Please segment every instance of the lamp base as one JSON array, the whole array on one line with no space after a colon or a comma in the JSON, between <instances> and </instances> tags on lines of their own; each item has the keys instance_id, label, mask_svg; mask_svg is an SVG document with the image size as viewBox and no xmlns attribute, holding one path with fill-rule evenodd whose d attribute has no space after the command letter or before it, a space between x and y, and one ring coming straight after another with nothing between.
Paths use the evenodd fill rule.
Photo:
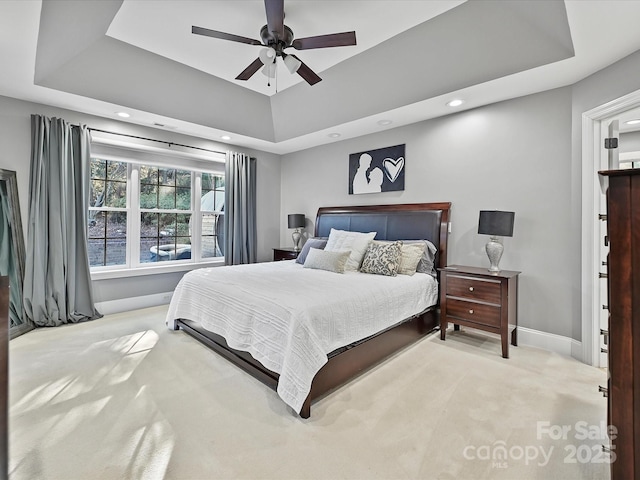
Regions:
<instances>
[{"instance_id":1,"label":"lamp base","mask_svg":"<svg viewBox=\"0 0 640 480\"><path fill-rule=\"evenodd\" d=\"M292 235L293 245L294 251L298 251L300 250L299 245L301 235L300 231L297 227L293 232Z\"/></svg>"},{"instance_id":2,"label":"lamp base","mask_svg":"<svg viewBox=\"0 0 640 480\"><path fill-rule=\"evenodd\" d=\"M489 273L490 272L496 273L500 272L499 262L503 253L504 248L502 244L499 240L499 237L491 236L489 241L485 247L490 263Z\"/></svg>"}]
</instances>

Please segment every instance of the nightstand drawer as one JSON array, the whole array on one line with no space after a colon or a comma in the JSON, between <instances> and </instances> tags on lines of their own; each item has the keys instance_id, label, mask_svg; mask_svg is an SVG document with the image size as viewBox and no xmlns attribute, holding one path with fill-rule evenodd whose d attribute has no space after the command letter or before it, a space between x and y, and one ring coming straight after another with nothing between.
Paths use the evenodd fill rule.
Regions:
<instances>
[{"instance_id":1,"label":"nightstand drawer","mask_svg":"<svg viewBox=\"0 0 640 480\"><path fill-rule=\"evenodd\" d=\"M495 281L487 279L465 276L457 276L449 273L447 276L446 291L447 296L459 297L482 301L499 305L501 304L501 285L500 281Z\"/></svg>"},{"instance_id":2,"label":"nightstand drawer","mask_svg":"<svg viewBox=\"0 0 640 480\"><path fill-rule=\"evenodd\" d=\"M490 326L500 327L501 312L501 308L497 306L488 305L449 298L447 298L446 309L447 317L453 317Z\"/></svg>"},{"instance_id":3,"label":"nightstand drawer","mask_svg":"<svg viewBox=\"0 0 640 480\"><path fill-rule=\"evenodd\" d=\"M289 248L282 247L284 248L273 248L274 253L273 258L274 261L293 260L297 258L299 251Z\"/></svg>"}]
</instances>

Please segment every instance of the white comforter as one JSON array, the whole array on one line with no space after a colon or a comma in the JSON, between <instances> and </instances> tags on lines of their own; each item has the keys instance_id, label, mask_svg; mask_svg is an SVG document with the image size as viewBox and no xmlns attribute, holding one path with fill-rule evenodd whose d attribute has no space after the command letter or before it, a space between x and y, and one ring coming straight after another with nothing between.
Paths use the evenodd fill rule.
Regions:
<instances>
[{"instance_id":1,"label":"white comforter","mask_svg":"<svg viewBox=\"0 0 640 480\"><path fill-rule=\"evenodd\" d=\"M287 261L209 268L191 271L182 278L173 296L167 316L167 326L173 330L175 319L181 318L198 321L204 328L224 337L231 348L248 352L266 367L280 375L277 392L284 402L299 412L310 390L313 377L327 361L327 353L376 333L426 309L436 303L438 292L437 283L434 278L426 274L402 275L390 277L352 272L341 274L306 268L292 260Z\"/></svg>"}]
</instances>

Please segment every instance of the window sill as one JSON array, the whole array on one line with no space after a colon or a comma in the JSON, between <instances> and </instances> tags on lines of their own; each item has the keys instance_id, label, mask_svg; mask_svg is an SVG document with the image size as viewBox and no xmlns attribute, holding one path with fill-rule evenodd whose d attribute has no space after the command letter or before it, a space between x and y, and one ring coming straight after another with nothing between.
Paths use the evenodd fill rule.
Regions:
<instances>
[{"instance_id":1,"label":"window sill","mask_svg":"<svg viewBox=\"0 0 640 480\"><path fill-rule=\"evenodd\" d=\"M92 281L130 277L164 274L178 272L184 272L202 268L224 266L224 258L211 261L196 263L182 263L171 265L155 265L147 267L114 269L95 271L90 272Z\"/></svg>"}]
</instances>

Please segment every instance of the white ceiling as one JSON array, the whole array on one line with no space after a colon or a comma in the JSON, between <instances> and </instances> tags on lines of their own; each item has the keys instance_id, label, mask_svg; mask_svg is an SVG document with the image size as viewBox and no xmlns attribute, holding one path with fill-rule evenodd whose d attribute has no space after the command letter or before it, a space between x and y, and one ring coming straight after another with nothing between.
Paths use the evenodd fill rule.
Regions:
<instances>
[{"instance_id":1,"label":"white ceiling","mask_svg":"<svg viewBox=\"0 0 640 480\"><path fill-rule=\"evenodd\" d=\"M519 9L513 18L522 16L524 0L497 2L474 0L468 4L455 1L285 1L286 22L298 38L355 29L359 46L298 52L303 61L324 79L312 88L284 71L279 73L278 88L265 89L265 77L258 73L247 82L234 81L235 76L257 57L258 47L190 34L191 24L257 39L265 18L263 1L161 1L139 0L88 2L49 1L41 20L48 30L40 33L42 3L38 0L0 0L0 62L6 66L0 76L0 94L110 118L123 109L132 114L128 121L142 125L165 124L179 132L219 141L223 133L233 137L228 143L278 153L286 153L452 113L445 103L453 97L466 100L458 111L561 86L569 85L640 49L640 30L636 27L640 14L640 1L571 0L564 2L573 55L562 53L562 59L543 59L566 46L562 36L562 23L555 14L547 26L531 16L531 32L537 32L536 42L504 30L514 38L514 48L527 48L530 43L540 43L538 65L525 64L532 55L523 53L523 65L501 64L500 54L483 76L473 76L488 62L474 63L480 53L472 48L492 40L484 38L461 39L461 45L475 55L462 58L443 58L452 43L436 42L436 30L461 17L462 8L500 8L493 13ZM116 75L102 86L92 81L93 91L69 81L76 70L90 61L107 63L99 55L103 53L128 55L166 67L173 65L177 73L170 78L172 89L161 104L152 99L154 85L145 84L149 99L130 94L138 79ZM211 86L208 97L225 88L236 101L274 122L269 135L222 118L213 119L183 108L197 82ZM79 14L68 39L78 38L68 59L47 62L46 45L39 44L58 22L69 22L68 15L56 15L55 9L66 4L70 9L92 4L92 11ZM374 80L389 80L405 71L387 71L392 62L427 63L413 86L406 77L397 80L410 95L402 96L390 81L388 95L380 95ZM86 25L86 32L80 31L90 14L108 20L101 38L81 41L97 31L94 25ZM338 101L341 108L314 123L313 114L332 101ZM295 104L312 105L308 122L296 121ZM451 88L430 88L423 79L432 74ZM472 32L474 25L449 25L447 31ZM550 2L530 1L531 8L547 8ZM415 44L416 34L430 40L429 44ZM427 61L434 52L440 54L438 64ZM112 8L115 13L112 17L96 10ZM355 81L353 72L367 64L370 71L359 71ZM456 71L463 73L465 82L453 76ZM378 125L383 118L393 121L387 126ZM329 137L329 133L340 133L339 139ZM490 20L476 16L475 23ZM40 71L43 81L33 81ZM196 106L202 97L192 99ZM446 73L453 73L447 84Z\"/></svg>"},{"instance_id":2,"label":"white ceiling","mask_svg":"<svg viewBox=\"0 0 640 480\"><path fill-rule=\"evenodd\" d=\"M260 40L260 28L266 24L264 0L190 1L177 1L155 0L135 1L126 0L108 29L107 35L170 59L270 96L276 93L276 85L267 86L267 78L258 72L248 81L234 80L257 56L261 47L194 35L190 32L193 25ZM364 10L371 1L285 1L285 24L293 30L295 38L356 30L357 46L306 50L295 54L311 68L318 73L436 16L460 4L463 0L408 1L374 1L375 15L364 15ZM289 74L282 62L278 62L277 90L281 91L304 80L299 76ZM295 53L293 48L287 53Z\"/></svg>"}]
</instances>

